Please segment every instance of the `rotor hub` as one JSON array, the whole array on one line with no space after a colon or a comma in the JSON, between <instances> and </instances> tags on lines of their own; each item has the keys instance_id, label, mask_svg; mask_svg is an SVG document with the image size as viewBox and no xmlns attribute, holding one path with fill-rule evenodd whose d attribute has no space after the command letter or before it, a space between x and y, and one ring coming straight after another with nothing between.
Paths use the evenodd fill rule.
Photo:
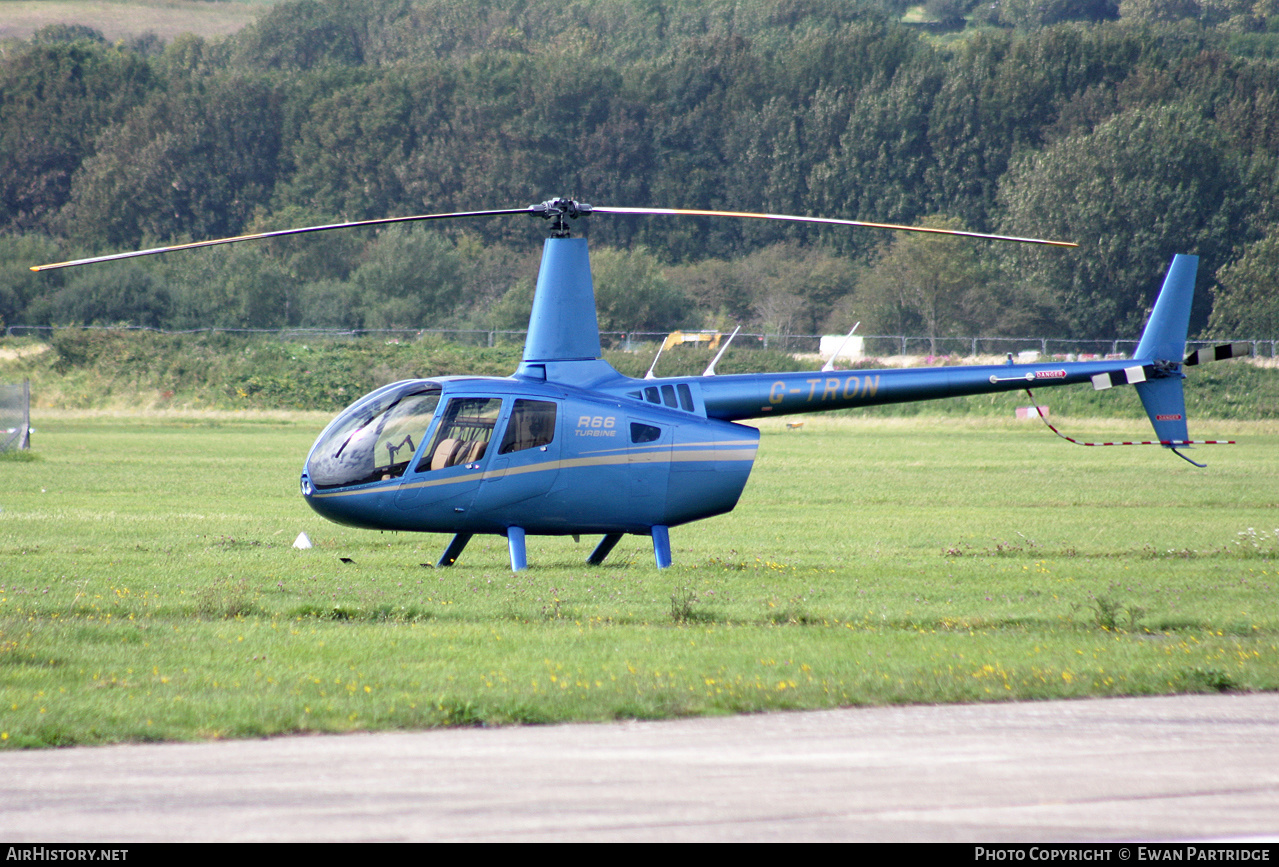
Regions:
<instances>
[{"instance_id":1,"label":"rotor hub","mask_svg":"<svg viewBox=\"0 0 1279 867\"><path fill-rule=\"evenodd\" d=\"M567 220L573 219L590 214L592 210L591 205L563 197L548 200L537 205L530 206L529 212L537 216L554 221L550 231L551 238L565 238L570 237L571 233Z\"/></svg>"}]
</instances>

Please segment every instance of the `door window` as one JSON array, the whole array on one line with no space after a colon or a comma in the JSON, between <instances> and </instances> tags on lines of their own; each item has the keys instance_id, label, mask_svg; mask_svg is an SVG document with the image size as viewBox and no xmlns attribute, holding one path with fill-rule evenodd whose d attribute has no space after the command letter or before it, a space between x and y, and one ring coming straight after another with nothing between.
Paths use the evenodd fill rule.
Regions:
<instances>
[{"instance_id":1,"label":"door window","mask_svg":"<svg viewBox=\"0 0 1279 867\"><path fill-rule=\"evenodd\" d=\"M485 454L501 411L501 398L454 398L449 400L440 423L433 445L416 467L417 472L443 469L454 466L478 462Z\"/></svg>"},{"instance_id":2,"label":"door window","mask_svg":"<svg viewBox=\"0 0 1279 867\"><path fill-rule=\"evenodd\" d=\"M661 438L662 432L661 428L656 426L635 422L630 423L631 442L637 444L656 442Z\"/></svg>"},{"instance_id":3,"label":"door window","mask_svg":"<svg viewBox=\"0 0 1279 867\"><path fill-rule=\"evenodd\" d=\"M516 399L498 454L507 454L549 444L553 441L556 421L556 406L554 402L525 399Z\"/></svg>"}]
</instances>

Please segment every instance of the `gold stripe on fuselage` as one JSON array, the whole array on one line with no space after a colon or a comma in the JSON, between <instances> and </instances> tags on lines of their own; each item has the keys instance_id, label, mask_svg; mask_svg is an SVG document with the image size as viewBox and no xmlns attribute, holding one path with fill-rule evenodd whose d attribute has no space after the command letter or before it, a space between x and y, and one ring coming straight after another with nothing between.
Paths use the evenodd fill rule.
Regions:
<instances>
[{"instance_id":1,"label":"gold stripe on fuselage","mask_svg":"<svg viewBox=\"0 0 1279 867\"><path fill-rule=\"evenodd\" d=\"M402 491L493 479L536 472L635 463L644 463L718 461L754 461L758 445L721 447L713 443L694 443L681 446L680 450L667 453L655 449L670 448L661 446L643 450L612 450L576 458L549 461L440 479L427 478L405 483L402 478L359 489L318 493L312 496L317 499L385 492L390 486ZM706 446L700 450L686 446Z\"/></svg>"}]
</instances>

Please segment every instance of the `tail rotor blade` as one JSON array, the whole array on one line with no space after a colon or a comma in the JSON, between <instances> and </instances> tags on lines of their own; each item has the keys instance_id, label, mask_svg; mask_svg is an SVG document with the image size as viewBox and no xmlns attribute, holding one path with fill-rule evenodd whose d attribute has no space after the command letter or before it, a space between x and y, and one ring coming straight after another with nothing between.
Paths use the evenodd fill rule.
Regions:
<instances>
[{"instance_id":1,"label":"tail rotor blade","mask_svg":"<svg viewBox=\"0 0 1279 867\"><path fill-rule=\"evenodd\" d=\"M1205 363L1230 359L1240 357L1247 357L1252 355L1252 345L1247 342L1236 342L1228 344L1224 344L1197 350L1188 355L1182 364L1186 366L1193 366Z\"/></svg>"}]
</instances>

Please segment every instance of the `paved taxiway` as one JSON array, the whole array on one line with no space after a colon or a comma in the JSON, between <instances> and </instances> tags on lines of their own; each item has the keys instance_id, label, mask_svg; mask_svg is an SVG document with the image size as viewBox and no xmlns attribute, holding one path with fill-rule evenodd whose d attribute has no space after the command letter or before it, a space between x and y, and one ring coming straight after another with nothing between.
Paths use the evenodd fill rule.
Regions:
<instances>
[{"instance_id":1,"label":"paved taxiway","mask_svg":"<svg viewBox=\"0 0 1279 867\"><path fill-rule=\"evenodd\" d=\"M704 840L1162 841L1230 838L1279 839L1279 693L955 706L891 707L654 722L280 738L270 740L9 752L0 754L0 841L21 842L208 840L274 841L587 840L685 841Z\"/></svg>"}]
</instances>

